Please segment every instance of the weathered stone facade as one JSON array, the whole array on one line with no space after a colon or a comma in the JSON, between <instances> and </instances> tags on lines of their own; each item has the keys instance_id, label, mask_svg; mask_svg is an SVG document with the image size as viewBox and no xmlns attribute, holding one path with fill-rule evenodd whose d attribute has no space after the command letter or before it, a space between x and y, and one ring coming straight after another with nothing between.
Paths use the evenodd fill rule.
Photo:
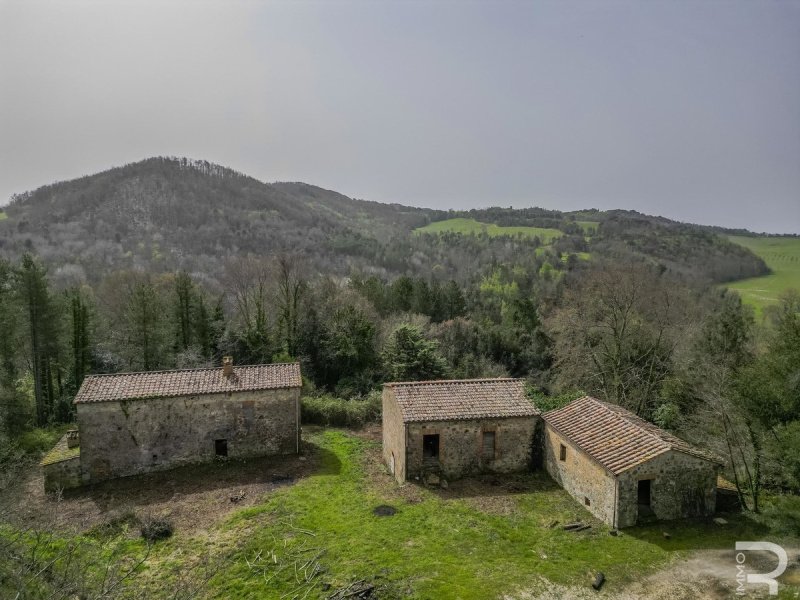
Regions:
<instances>
[{"instance_id":1,"label":"weathered stone facade","mask_svg":"<svg viewBox=\"0 0 800 600\"><path fill-rule=\"evenodd\" d=\"M299 425L300 389L294 388L159 398L138 399L77 404L81 443L81 469L83 483L165 469L185 464L212 460L218 453L218 441L224 441L226 456L242 457L298 453L299 449Z\"/></svg>"},{"instance_id":2,"label":"weathered stone facade","mask_svg":"<svg viewBox=\"0 0 800 600\"><path fill-rule=\"evenodd\" d=\"M545 413L544 451L545 467L551 477L598 518L615 527L628 527L647 520L668 520L714 515L716 504L717 479L721 464L718 458L677 438L618 406L605 403L590 397L584 397L556 410Z\"/></svg>"},{"instance_id":3,"label":"weathered stone facade","mask_svg":"<svg viewBox=\"0 0 800 600\"><path fill-rule=\"evenodd\" d=\"M384 388L382 401L383 458L390 471L400 483L406 480L406 427L399 408L395 398L394 390L390 388Z\"/></svg>"},{"instance_id":4,"label":"weathered stone facade","mask_svg":"<svg viewBox=\"0 0 800 600\"><path fill-rule=\"evenodd\" d=\"M534 433L539 420L537 410L525 397L521 382L513 380L456 381L386 384L383 394L383 457L390 470L399 482L421 477L427 472L434 472L449 479L453 479L481 472L507 473L531 468ZM409 395L426 394L433 399L426 407L409 400ZM435 457L426 446L426 436L435 437ZM403 401L398 401L397 395L398 389L406 396Z\"/></svg>"},{"instance_id":5,"label":"weathered stone facade","mask_svg":"<svg viewBox=\"0 0 800 600\"><path fill-rule=\"evenodd\" d=\"M302 382L299 363L234 366L231 357L225 357L222 368L192 369L152 372L93 375L86 377L75 399L79 431L64 437L42 462L46 488L67 487L207 461L219 456L238 458L298 453L300 446L300 390Z\"/></svg>"},{"instance_id":6,"label":"weathered stone facade","mask_svg":"<svg viewBox=\"0 0 800 600\"><path fill-rule=\"evenodd\" d=\"M68 441L68 436L64 435L52 450L45 455L40 463L42 467L44 476L44 490L49 493L81 486L80 450L77 445Z\"/></svg>"},{"instance_id":7,"label":"weathered stone facade","mask_svg":"<svg viewBox=\"0 0 800 600\"><path fill-rule=\"evenodd\" d=\"M637 488L639 480L651 480L651 508L655 517L660 520L710 516L714 514L716 506L716 494L719 466L714 463L676 451L669 451L623 473L618 476L618 488L617 527L625 527L635 525L638 519Z\"/></svg>"},{"instance_id":8,"label":"weathered stone facade","mask_svg":"<svg viewBox=\"0 0 800 600\"><path fill-rule=\"evenodd\" d=\"M616 499L616 479L602 467L569 441L545 424L544 443L544 461L545 469L552 478L557 483L599 519L614 526ZM566 449L564 460L561 460L561 448L562 444Z\"/></svg>"},{"instance_id":9,"label":"weathered stone facade","mask_svg":"<svg viewBox=\"0 0 800 600\"><path fill-rule=\"evenodd\" d=\"M454 479L481 472L506 473L531 469L532 443L537 417L514 418L417 423L406 424L406 472L408 478L421 476L424 470L423 439L425 435L439 435L439 446L438 469L445 478ZM483 443L485 432L494 433L494 452L486 455Z\"/></svg>"}]
</instances>

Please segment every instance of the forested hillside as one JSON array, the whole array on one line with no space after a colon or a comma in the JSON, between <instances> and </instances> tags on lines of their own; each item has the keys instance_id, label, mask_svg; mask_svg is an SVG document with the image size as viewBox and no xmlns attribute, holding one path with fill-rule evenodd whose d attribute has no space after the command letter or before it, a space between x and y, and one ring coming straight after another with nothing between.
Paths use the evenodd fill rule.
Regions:
<instances>
[{"instance_id":1,"label":"forested hillside","mask_svg":"<svg viewBox=\"0 0 800 600\"><path fill-rule=\"evenodd\" d=\"M17 257L32 251L68 280L98 282L103 276L121 268L163 273L183 269L219 282L226 258L248 254L267 256L283 252L303 255L317 272L345 276L355 269L368 269L386 276L428 274L435 268L451 277L463 277L462 245L466 247L471 267L501 258L508 243L489 240L424 239L409 232L432 222L462 216L501 226L549 228L564 233L552 247L546 237L533 245L553 250L560 256L583 251L610 257L635 252L653 263L687 276L722 282L768 273L765 263L750 251L707 229L628 211L586 211L570 213L535 208L440 211L357 200L304 183L263 183L230 169L202 161L168 158L154 158L70 181L52 184L14 197L0 223L0 256Z\"/></svg>"},{"instance_id":2,"label":"forested hillside","mask_svg":"<svg viewBox=\"0 0 800 600\"><path fill-rule=\"evenodd\" d=\"M368 232L369 239L384 238L428 222L434 211L354 200L337 193L301 183L266 184L232 170L198 160L154 158L79 179L53 184L14 197L6 210L7 217L0 232L0 247L6 255L32 250L49 264L61 266L93 281L112 270L128 268L164 271L185 268L217 276L226 257L251 253L261 255L290 251L312 256L320 271L347 272L348 254L361 241L358 231Z\"/></svg>"}]
</instances>

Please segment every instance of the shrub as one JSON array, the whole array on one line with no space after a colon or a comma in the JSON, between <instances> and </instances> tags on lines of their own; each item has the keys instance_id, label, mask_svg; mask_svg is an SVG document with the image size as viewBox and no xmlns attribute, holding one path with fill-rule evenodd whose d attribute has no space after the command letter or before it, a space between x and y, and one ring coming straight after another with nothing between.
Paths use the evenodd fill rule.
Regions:
<instances>
[{"instance_id":1,"label":"shrub","mask_svg":"<svg viewBox=\"0 0 800 600\"><path fill-rule=\"evenodd\" d=\"M379 392L372 392L366 398L346 400L328 395L316 397L303 397L301 403L301 415L303 423L330 426L353 427L360 427L368 423L378 421L381 414L381 396Z\"/></svg>"},{"instance_id":2,"label":"shrub","mask_svg":"<svg viewBox=\"0 0 800 600\"><path fill-rule=\"evenodd\" d=\"M61 424L63 425L51 426L44 428L35 428L25 432L18 436L15 440L19 446L25 453L37 456L51 449L65 432L76 425L72 424Z\"/></svg>"},{"instance_id":3,"label":"shrub","mask_svg":"<svg viewBox=\"0 0 800 600\"><path fill-rule=\"evenodd\" d=\"M141 523L133 511L128 510L120 513L113 513L108 516L100 523L91 528L87 533L88 537L103 538L113 538L123 534L131 529L141 525Z\"/></svg>"},{"instance_id":4,"label":"shrub","mask_svg":"<svg viewBox=\"0 0 800 600\"><path fill-rule=\"evenodd\" d=\"M173 527L171 523L165 519L161 518L149 518L142 523L141 530L142 537L151 543L161 539L169 538L173 533Z\"/></svg>"}]
</instances>

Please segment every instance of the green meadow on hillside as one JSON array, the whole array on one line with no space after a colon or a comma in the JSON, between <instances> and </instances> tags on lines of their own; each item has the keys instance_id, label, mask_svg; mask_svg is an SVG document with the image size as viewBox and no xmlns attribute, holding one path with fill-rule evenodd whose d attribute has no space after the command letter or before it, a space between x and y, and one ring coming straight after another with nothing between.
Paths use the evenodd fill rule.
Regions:
<instances>
[{"instance_id":1,"label":"green meadow on hillside","mask_svg":"<svg viewBox=\"0 0 800 600\"><path fill-rule=\"evenodd\" d=\"M433 233L454 232L466 234L479 234L484 232L493 237L500 236L511 236L522 235L528 237L538 237L543 244L549 244L555 239L564 235L562 231L552 228L544 228L521 226L499 226L495 224L482 223L473 219L463 218L455 218L431 223L414 231L421 233Z\"/></svg>"},{"instance_id":2,"label":"green meadow on hillside","mask_svg":"<svg viewBox=\"0 0 800 600\"><path fill-rule=\"evenodd\" d=\"M3 211L0 211L0 221L4 220L8 218L7 214Z\"/></svg>"},{"instance_id":3,"label":"green meadow on hillside","mask_svg":"<svg viewBox=\"0 0 800 600\"><path fill-rule=\"evenodd\" d=\"M766 237L728 236L731 241L746 247L764 260L773 273L767 275L738 281L727 284L728 288L737 291L745 302L754 306L759 313L768 305L775 304L782 293L789 289L795 289L800 290L800 238L780 237Z\"/></svg>"},{"instance_id":4,"label":"green meadow on hillside","mask_svg":"<svg viewBox=\"0 0 800 600\"><path fill-rule=\"evenodd\" d=\"M322 599L361 582L375 586L375 598L425 598L475 600L508 596L531 597L550 591L549 598L590 591L594 572L601 571L608 577L604 593L624 593L626 587L692 552L732 548L736 539L785 539L797 510L796 498L771 499L758 519L745 515L727 515L728 525L721 527L710 521L687 520L631 528L614 535L541 471L452 482L447 489L433 489L414 484L399 486L380 463L380 442L347 432L309 427L304 433L306 462L313 467L307 475L260 497L252 505L223 516L229 503L225 493L208 496L209 506L195 506L198 515L223 510L218 520L195 532L176 530L174 536L148 547L137 535L134 512L148 514L152 499L128 506L129 514L80 534L63 530L35 563L57 574L68 567L52 557L62 546L80 543L83 552L96 552L100 562L86 574L103 580L105 559L112 552L126 565L139 563L120 597L175 598L185 574L199 578L195 598ZM183 478L213 486L225 469L245 468L235 462L195 467L197 477L188 477L191 467L183 468ZM82 511L90 510L92 490L83 490L65 500L78 524ZM169 492L171 511L194 501L191 494ZM592 526L583 532L565 531L561 525L580 520ZM4 564L0 552L0 596L15 590L2 577ZM37 536L21 532L19 554L27 543L33 548ZM394 508L393 516L378 516L374 511L379 506ZM42 579L41 597L48 597L47 580ZM790 598L797 588L788 584L782 588ZM1 524L0 535L14 531Z\"/></svg>"}]
</instances>

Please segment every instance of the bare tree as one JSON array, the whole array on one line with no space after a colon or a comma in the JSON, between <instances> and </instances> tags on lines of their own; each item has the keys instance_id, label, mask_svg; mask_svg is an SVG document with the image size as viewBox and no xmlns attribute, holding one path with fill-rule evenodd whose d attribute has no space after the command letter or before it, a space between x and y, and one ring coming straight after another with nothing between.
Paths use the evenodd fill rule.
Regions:
<instances>
[{"instance_id":1,"label":"bare tree","mask_svg":"<svg viewBox=\"0 0 800 600\"><path fill-rule=\"evenodd\" d=\"M654 408L654 400L661 383L669 373L674 353L686 337L685 333L693 324L692 306L686 289L642 262L601 262L565 292L562 307L555 312L548 324L555 340L555 364L557 371L557 381L567 387L579 387L626 407L643 416L648 416Z\"/></svg>"}]
</instances>

